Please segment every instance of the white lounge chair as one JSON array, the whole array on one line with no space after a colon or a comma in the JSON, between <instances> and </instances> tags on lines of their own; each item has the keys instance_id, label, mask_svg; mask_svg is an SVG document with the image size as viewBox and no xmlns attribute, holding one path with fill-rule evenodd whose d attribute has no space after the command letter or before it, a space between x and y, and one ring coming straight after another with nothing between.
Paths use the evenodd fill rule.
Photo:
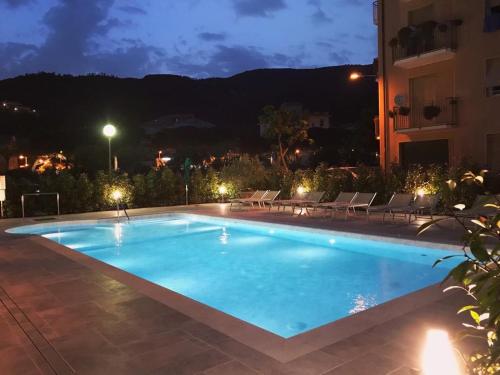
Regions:
<instances>
[{"instance_id":1,"label":"white lounge chair","mask_svg":"<svg viewBox=\"0 0 500 375\"><path fill-rule=\"evenodd\" d=\"M279 212L280 207L284 207L283 208L284 211L286 206L294 207L293 206L306 201L309 194L310 193L302 193L296 192L292 197L291 199L276 200L273 205L276 206Z\"/></svg>"},{"instance_id":2,"label":"white lounge chair","mask_svg":"<svg viewBox=\"0 0 500 375\"><path fill-rule=\"evenodd\" d=\"M326 212L327 208L332 210L332 217L333 219L335 209L345 209L351 204L358 194L357 192L340 192L337 196L334 201L330 202L319 203L314 206L314 208L323 208Z\"/></svg>"},{"instance_id":3,"label":"white lounge chair","mask_svg":"<svg viewBox=\"0 0 500 375\"><path fill-rule=\"evenodd\" d=\"M312 191L307 194L307 197L299 202L292 204L292 214L294 214L295 210L296 207L300 208L299 216L300 216L305 208L307 214L309 214L308 208L315 208L319 203L322 199L326 192L322 191Z\"/></svg>"},{"instance_id":4,"label":"white lounge chair","mask_svg":"<svg viewBox=\"0 0 500 375\"><path fill-rule=\"evenodd\" d=\"M269 205L269 209L270 211L273 206L273 205L276 201L276 198L279 196L280 192L281 191L268 191L266 195L261 199L260 203L262 206L263 207L267 204Z\"/></svg>"},{"instance_id":5,"label":"white lounge chair","mask_svg":"<svg viewBox=\"0 0 500 375\"><path fill-rule=\"evenodd\" d=\"M397 210L403 210L408 209L412 207L412 203L414 199L414 194L398 193L394 193L389 201L386 205L382 205L372 206L367 208L367 213L368 217L371 212L383 212L383 221L385 221L385 216L387 213L392 215L394 221Z\"/></svg>"},{"instance_id":6,"label":"white lounge chair","mask_svg":"<svg viewBox=\"0 0 500 375\"><path fill-rule=\"evenodd\" d=\"M356 213L356 208L360 209L360 208L365 210L367 215L368 215L369 209L371 206L377 194L376 192L374 193L358 193L355 197L353 201L346 207L346 218L348 214L350 209L352 209L354 216Z\"/></svg>"},{"instance_id":7,"label":"white lounge chair","mask_svg":"<svg viewBox=\"0 0 500 375\"><path fill-rule=\"evenodd\" d=\"M260 202L265 196L268 192L268 190L257 190L257 191L253 193L250 197L246 198L242 198L232 199L230 201L230 210L232 210L233 204L239 204L240 206L247 205L251 205L252 207L256 203L260 205L259 201Z\"/></svg>"},{"instance_id":8,"label":"white lounge chair","mask_svg":"<svg viewBox=\"0 0 500 375\"><path fill-rule=\"evenodd\" d=\"M408 221L410 224L412 215L417 219L418 215L422 215L428 212L432 221L437 205L439 201L439 195L435 194L431 195L417 196L410 206L406 207L396 207L392 209L393 214L400 213L408 215Z\"/></svg>"}]
</instances>

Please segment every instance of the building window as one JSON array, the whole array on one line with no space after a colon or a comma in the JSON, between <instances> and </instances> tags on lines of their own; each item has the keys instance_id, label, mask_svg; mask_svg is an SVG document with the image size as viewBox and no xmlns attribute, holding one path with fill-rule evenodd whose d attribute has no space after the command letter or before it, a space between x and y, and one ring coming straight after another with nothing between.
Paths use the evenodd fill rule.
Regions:
<instances>
[{"instance_id":1,"label":"building window","mask_svg":"<svg viewBox=\"0 0 500 375\"><path fill-rule=\"evenodd\" d=\"M419 25L425 22L433 20L434 16L434 7L432 4L427 6L413 10L409 11L408 14L408 24L411 25Z\"/></svg>"},{"instance_id":2,"label":"building window","mask_svg":"<svg viewBox=\"0 0 500 375\"><path fill-rule=\"evenodd\" d=\"M500 95L500 58L495 58L486 60L486 88L487 96L496 96Z\"/></svg>"},{"instance_id":3,"label":"building window","mask_svg":"<svg viewBox=\"0 0 500 375\"><path fill-rule=\"evenodd\" d=\"M408 167L415 164L424 165L438 164L443 165L448 164L449 160L449 153L448 140L444 139L440 140L424 141L399 143L399 156L400 164L404 167Z\"/></svg>"},{"instance_id":4,"label":"building window","mask_svg":"<svg viewBox=\"0 0 500 375\"><path fill-rule=\"evenodd\" d=\"M492 32L500 30L500 0L485 0L485 13L484 32Z\"/></svg>"},{"instance_id":5,"label":"building window","mask_svg":"<svg viewBox=\"0 0 500 375\"><path fill-rule=\"evenodd\" d=\"M323 119L320 119L320 127L323 128L325 127L325 123Z\"/></svg>"},{"instance_id":6,"label":"building window","mask_svg":"<svg viewBox=\"0 0 500 375\"><path fill-rule=\"evenodd\" d=\"M489 134L486 136L487 144L486 151L487 149L487 164L490 169L496 171L500 171L500 133L495 134Z\"/></svg>"}]
</instances>

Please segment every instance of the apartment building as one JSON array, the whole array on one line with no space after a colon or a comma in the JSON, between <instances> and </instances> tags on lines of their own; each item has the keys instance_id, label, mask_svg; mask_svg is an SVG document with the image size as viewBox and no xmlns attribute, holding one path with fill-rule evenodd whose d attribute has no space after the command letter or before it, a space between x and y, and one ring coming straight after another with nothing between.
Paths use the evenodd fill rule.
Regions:
<instances>
[{"instance_id":1,"label":"apartment building","mask_svg":"<svg viewBox=\"0 0 500 375\"><path fill-rule=\"evenodd\" d=\"M374 20L378 26L378 57L379 107L378 134L380 141L380 159L382 167L387 168L392 164L402 165L440 163L457 166L465 158L491 169L500 170L500 0L382 0L374 2Z\"/></svg>"}]
</instances>

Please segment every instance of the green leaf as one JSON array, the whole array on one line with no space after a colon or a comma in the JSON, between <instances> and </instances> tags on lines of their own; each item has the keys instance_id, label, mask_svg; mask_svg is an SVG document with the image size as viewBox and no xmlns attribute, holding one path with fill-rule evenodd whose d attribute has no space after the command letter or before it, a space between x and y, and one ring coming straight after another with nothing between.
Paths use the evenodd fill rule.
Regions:
<instances>
[{"instance_id":1,"label":"green leaf","mask_svg":"<svg viewBox=\"0 0 500 375\"><path fill-rule=\"evenodd\" d=\"M479 261L484 262L488 262L490 259L489 255L481 240L472 240L470 244L470 248L471 252Z\"/></svg>"},{"instance_id":2,"label":"green leaf","mask_svg":"<svg viewBox=\"0 0 500 375\"><path fill-rule=\"evenodd\" d=\"M431 266L434 267L443 261L451 258L457 257L461 257L464 255L455 254L457 255L451 255L443 257L435 261L433 265Z\"/></svg>"},{"instance_id":3,"label":"green leaf","mask_svg":"<svg viewBox=\"0 0 500 375\"><path fill-rule=\"evenodd\" d=\"M467 311L478 308L478 306L472 305L467 305L469 306L465 306L460 309L457 313L458 314L460 314L466 311Z\"/></svg>"},{"instance_id":4,"label":"green leaf","mask_svg":"<svg viewBox=\"0 0 500 375\"><path fill-rule=\"evenodd\" d=\"M441 221L449 219L449 218L445 217L447 218L440 218L429 221L423 224L418 228L417 235L419 235L426 231L428 229L435 224Z\"/></svg>"}]
</instances>

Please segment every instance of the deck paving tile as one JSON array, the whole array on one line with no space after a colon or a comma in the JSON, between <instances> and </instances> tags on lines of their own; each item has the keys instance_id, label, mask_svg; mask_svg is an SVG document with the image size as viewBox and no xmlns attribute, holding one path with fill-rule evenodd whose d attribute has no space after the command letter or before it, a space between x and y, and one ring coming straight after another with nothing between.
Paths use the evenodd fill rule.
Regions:
<instances>
[{"instance_id":1,"label":"deck paving tile","mask_svg":"<svg viewBox=\"0 0 500 375\"><path fill-rule=\"evenodd\" d=\"M401 367L401 364L395 361L385 357L379 356L373 353L368 353L343 364L328 372L324 375L385 375Z\"/></svg>"},{"instance_id":2,"label":"deck paving tile","mask_svg":"<svg viewBox=\"0 0 500 375\"><path fill-rule=\"evenodd\" d=\"M187 341L191 338L181 330L173 330L166 332L146 335L141 339L133 342L120 344L119 346L120 350L130 357L134 357L152 350L153 349L161 348L167 346L175 345L183 341Z\"/></svg>"},{"instance_id":3,"label":"deck paving tile","mask_svg":"<svg viewBox=\"0 0 500 375\"><path fill-rule=\"evenodd\" d=\"M230 361L207 370L202 373L202 375L255 375L259 374L256 371L252 370L238 361Z\"/></svg>"},{"instance_id":4,"label":"deck paving tile","mask_svg":"<svg viewBox=\"0 0 500 375\"><path fill-rule=\"evenodd\" d=\"M154 348L129 359L128 363L130 367L139 373L149 373L185 360L195 355L210 350L204 345L200 345L200 343L189 339L170 345Z\"/></svg>"},{"instance_id":5,"label":"deck paving tile","mask_svg":"<svg viewBox=\"0 0 500 375\"><path fill-rule=\"evenodd\" d=\"M198 373L201 371L212 368L224 363L231 361L231 358L217 350L211 349L195 354L192 356L186 357L180 356L179 358L175 358L172 362L165 366L163 366L152 372L152 374L179 375L189 375Z\"/></svg>"},{"instance_id":6,"label":"deck paving tile","mask_svg":"<svg viewBox=\"0 0 500 375\"><path fill-rule=\"evenodd\" d=\"M210 344L215 344L215 345L230 338L226 335L202 323L198 322L194 320L192 320L183 325L183 330L191 335L200 339Z\"/></svg>"},{"instance_id":7,"label":"deck paving tile","mask_svg":"<svg viewBox=\"0 0 500 375\"><path fill-rule=\"evenodd\" d=\"M285 364L285 373L288 375L317 375L324 374L325 372L338 366L344 362L341 358L321 351L315 351L298 358Z\"/></svg>"},{"instance_id":8,"label":"deck paving tile","mask_svg":"<svg viewBox=\"0 0 500 375\"><path fill-rule=\"evenodd\" d=\"M0 374L20 374L25 375L38 374L42 374L45 372L37 366L35 364L29 357L25 351L21 348L17 347L14 347L6 349L0 351Z\"/></svg>"}]
</instances>

